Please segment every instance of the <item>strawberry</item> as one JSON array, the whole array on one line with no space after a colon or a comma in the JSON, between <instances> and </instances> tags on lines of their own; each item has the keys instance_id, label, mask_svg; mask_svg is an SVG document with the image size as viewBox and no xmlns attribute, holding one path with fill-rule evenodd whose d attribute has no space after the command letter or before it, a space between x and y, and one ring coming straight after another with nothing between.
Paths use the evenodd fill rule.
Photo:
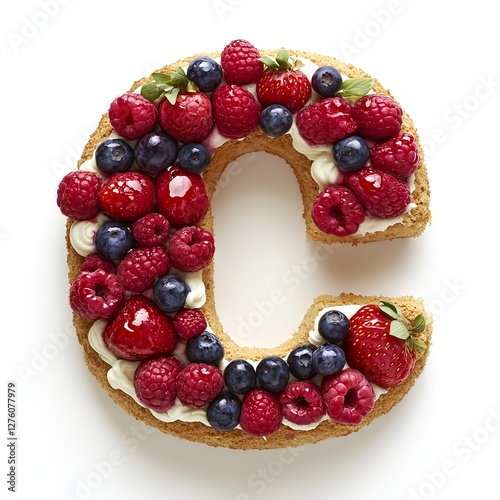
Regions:
<instances>
[{"instance_id":1,"label":"strawberry","mask_svg":"<svg viewBox=\"0 0 500 500\"><path fill-rule=\"evenodd\" d=\"M275 59L265 56L260 59L267 67L258 80L256 90L258 100L264 106L268 106L275 103L279 103L285 105L294 113L303 107L307 102L311 96L312 90L311 84L308 78L300 69L302 63L297 60L289 61L289 53L285 50L279 50Z\"/></svg>"},{"instance_id":2,"label":"strawberry","mask_svg":"<svg viewBox=\"0 0 500 500\"><path fill-rule=\"evenodd\" d=\"M361 307L350 319L350 328L345 340L344 348L348 365L364 374L369 380L382 387L387 388L400 384L410 375L414 368L416 360L417 352L425 350L427 346L414 335L422 333L425 328L425 321L422 314L417 315L412 324L407 320L397 306L387 301L380 301L378 305L372 304Z\"/></svg>"}]
</instances>

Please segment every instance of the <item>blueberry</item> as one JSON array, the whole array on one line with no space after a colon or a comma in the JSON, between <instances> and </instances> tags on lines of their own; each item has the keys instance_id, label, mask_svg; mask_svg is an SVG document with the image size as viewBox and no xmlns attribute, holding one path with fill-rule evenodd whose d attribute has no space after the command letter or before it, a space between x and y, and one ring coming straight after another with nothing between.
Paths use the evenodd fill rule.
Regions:
<instances>
[{"instance_id":1,"label":"blueberry","mask_svg":"<svg viewBox=\"0 0 500 500\"><path fill-rule=\"evenodd\" d=\"M222 78L222 68L216 61L206 56L200 56L193 60L188 66L186 74L187 78L196 84L200 91L205 92L210 92L216 89Z\"/></svg>"},{"instance_id":2,"label":"blueberry","mask_svg":"<svg viewBox=\"0 0 500 500\"><path fill-rule=\"evenodd\" d=\"M121 139L107 139L99 144L95 153L95 159L98 169L106 174L110 175L116 173L128 171L132 165L134 160L134 150L128 143Z\"/></svg>"},{"instance_id":3,"label":"blueberry","mask_svg":"<svg viewBox=\"0 0 500 500\"><path fill-rule=\"evenodd\" d=\"M100 226L95 235L95 243L97 252L106 259L111 260L120 260L125 256L127 252L133 248L134 244L132 233L128 225L122 222L108 221Z\"/></svg>"},{"instance_id":4,"label":"blueberry","mask_svg":"<svg viewBox=\"0 0 500 500\"><path fill-rule=\"evenodd\" d=\"M184 307L187 295L190 291L190 288L183 279L177 276L168 274L158 278L155 283L153 289L153 293L154 299L160 309L167 313L173 313L178 311Z\"/></svg>"},{"instance_id":5,"label":"blueberry","mask_svg":"<svg viewBox=\"0 0 500 500\"><path fill-rule=\"evenodd\" d=\"M305 380L310 379L316 375L316 372L312 363L313 352L317 349L313 346L308 344L300 345L292 350L289 354L287 360L290 371L294 377L300 380Z\"/></svg>"},{"instance_id":6,"label":"blueberry","mask_svg":"<svg viewBox=\"0 0 500 500\"><path fill-rule=\"evenodd\" d=\"M370 156L370 150L365 140L358 136L354 135L340 140L333 145L333 155L335 162L340 169L344 171L352 171L357 170L364 166Z\"/></svg>"},{"instance_id":7,"label":"blueberry","mask_svg":"<svg viewBox=\"0 0 500 500\"><path fill-rule=\"evenodd\" d=\"M333 343L339 343L345 338L349 330L349 320L342 312L335 310L331 310L324 313L320 318L318 324L318 332L326 341Z\"/></svg>"},{"instance_id":8,"label":"blueberry","mask_svg":"<svg viewBox=\"0 0 500 500\"><path fill-rule=\"evenodd\" d=\"M339 71L335 68L331 66L321 66L314 73L311 80L311 84L314 90L320 95L324 97L330 97L335 95L340 90L342 83L342 77Z\"/></svg>"},{"instance_id":9,"label":"blueberry","mask_svg":"<svg viewBox=\"0 0 500 500\"><path fill-rule=\"evenodd\" d=\"M189 143L182 146L179 151L177 157L177 162L185 169L199 175L205 171L211 161L211 154L209 149L205 145L198 143Z\"/></svg>"},{"instance_id":10,"label":"blueberry","mask_svg":"<svg viewBox=\"0 0 500 500\"><path fill-rule=\"evenodd\" d=\"M290 130L293 122L293 115L289 108L280 104L271 104L262 111L260 115L260 126L265 134L271 137L278 137L283 135Z\"/></svg>"},{"instance_id":11,"label":"blueberry","mask_svg":"<svg viewBox=\"0 0 500 500\"><path fill-rule=\"evenodd\" d=\"M256 373L254 368L247 360L238 359L230 362L224 370L224 379L228 390L238 394L243 394L255 387L256 383Z\"/></svg>"},{"instance_id":12,"label":"blueberry","mask_svg":"<svg viewBox=\"0 0 500 500\"><path fill-rule=\"evenodd\" d=\"M241 412L241 402L238 397L232 394L221 394L209 403L207 410L207 419L211 426L217 430L222 431L228 431L233 429L238 425Z\"/></svg>"},{"instance_id":13,"label":"blueberry","mask_svg":"<svg viewBox=\"0 0 500 500\"><path fill-rule=\"evenodd\" d=\"M290 371L287 363L282 358L272 355L262 359L257 366L256 371L257 379L261 387L271 392L280 392L285 389L288 383Z\"/></svg>"},{"instance_id":14,"label":"blueberry","mask_svg":"<svg viewBox=\"0 0 500 500\"><path fill-rule=\"evenodd\" d=\"M338 345L326 343L319 347L313 354L313 366L317 373L322 376L326 376L340 372L344 367L346 362L346 358L343 350Z\"/></svg>"},{"instance_id":15,"label":"blueberry","mask_svg":"<svg viewBox=\"0 0 500 500\"><path fill-rule=\"evenodd\" d=\"M139 139L134 149L135 160L139 168L148 174L154 176L174 163L177 153L177 144L171 137L161 132L150 132Z\"/></svg>"},{"instance_id":16,"label":"blueberry","mask_svg":"<svg viewBox=\"0 0 500 500\"><path fill-rule=\"evenodd\" d=\"M214 333L206 331L192 338L188 342L186 348L187 358L193 363L204 363L218 366L224 355L224 349L221 343Z\"/></svg>"}]
</instances>

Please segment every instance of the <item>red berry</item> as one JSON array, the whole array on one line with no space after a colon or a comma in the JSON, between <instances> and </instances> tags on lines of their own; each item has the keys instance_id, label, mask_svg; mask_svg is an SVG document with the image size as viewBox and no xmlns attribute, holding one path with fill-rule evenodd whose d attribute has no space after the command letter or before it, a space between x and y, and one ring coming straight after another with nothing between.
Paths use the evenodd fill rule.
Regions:
<instances>
[{"instance_id":1,"label":"red berry","mask_svg":"<svg viewBox=\"0 0 500 500\"><path fill-rule=\"evenodd\" d=\"M164 130L173 138L183 143L198 142L202 142L208 135L212 129L214 121L212 114L212 105L210 100L207 95L201 92L192 92L178 94L175 104L171 104L169 100L165 99L159 106L159 121Z\"/></svg>"},{"instance_id":2,"label":"red berry","mask_svg":"<svg viewBox=\"0 0 500 500\"><path fill-rule=\"evenodd\" d=\"M254 436L267 436L277 431L281 424L282 420L282 413L278 395L261 388L255 388L246 393L242 403L240 421L240 425L244 431Z\"/></svg>"},{"instance_id":3,"label":"red berry","mask_svg":"<svg viewBox=\"0 0 500 500\"><path fill-rule=\"evenodd\" d=\"M179 399L183 405L194 408L200 408L204 406L214 399L224 387L224 379L221 371L215 366L203 363L192 363L182 370L177 379L177 394Z\"/></svg>"},{"instance_id":4,"label":"red berry","mask_svg":"<svg viewBox=\"0 0 500 500\"><path fill-rule=\"evenodd\" d=\"M372 149L370 154L372 166L380 170L390 174L401 180L405 180L416 170L420 157L418 147L412 134L406 133L402 133L382 143L378 144Z\"/></svg>"},{"instance_id":5,"label":"red berry","mask_svg":"<svg viewBox=\"0 0 500 500\"><path fill-rule=\"evenodd\" d=\"M245 137L259 126L260 114L260 107L254 96L247 90L239 86L226 84L218 88L213 95L213 102L215 122L220 133L224 136L231 139L239 139Z\"/></svg>"},{"instance_id":6,"label":"red berry","mask_svg":"<svg viewBox=\"0 0 500 500\"><path fill-rule=\"evenodd\" d=\"M173 321L174 327L179 337L184 340L188 340L204 332L208 326L204 313L199 309L183 309L177 313Z\"/></svg>"},{"instance_id":7,"label":"red berry","mask_svg":"<svg viewBox=\"0 0 500 500\"><path fill-rule=\"evenodd\" d=\"M297 127L300 134L307 142L313 145L331 144L355 132L358 126L352 115L352 106L346 101L339 97L328 97L315 102L311 104L297 114L296 121Z\"/></svg>"},{"instance_id":8,"label":"red berry","mask_svg":"<svg viewBox=\"0 0 500 500\"><path fill-rule=\"evenodd\" d=\"M82 221L92 219L97 216L99 209L99 192L101 188L101 180L95 173L78 170L69 173L65 175L59 184L57 191L57 204L62 214L74 220Z\"/></svg>"},{"instance_id":9,"label":"red berry","mask_svg":"<svg viewBox=\"0 0 500 500\"><path fill-rule=\"evenodd\" d=\"M113 100L110 106L108 114L112 126L118 134L126 139L133 140L138 139L147 133L153 130L156 124L157 116L157 110L154 104L139 94L133 93L127 93Z\"/></svg>"},{"instance_id":10,"label":"red berry","mask_svg":"<svg viewBox=\"0 0 500 500\"><path fill-rule=\"evenodd\" d=\"M328 186L317 195L313 203L311 215L313 220L320 230L327 234L332 234L339 237L343 237L355 233L364 219L364 211L362 206L353 194L352 191L345 187L335 185Z\"/></svg>"},{"instance_id":11,"label":"red berry","mask_svg":"<svg viewBox=\"0 0 500 500\"><path fill-rule=\"evenodd\" d=\"M126 289L137 293L141 293L151 287L156 279L162 275L167 273L170 267L169 256L167 252L163 247L158 246L156 247L141 247L131 250L118 265L117 270L117 275L123 285Z\"/></svg>"},{"instance_id":12,"label":"red berry","mask_svg":"<svg viewBox=\"0 0 500 500\"><path fill-rule=\"evenodd\" d=\"M103 318L108 319L114 316L117 312L121 304L123 295L123 286L115 275L108 273L101 269L90 272L84 272L80 274L72 284L70 288L69 297L70 305L74 312L83 317L94 320Z\"/></svg>"},{"instance_id":13,"label":"red berry","mask_svg":"<svg viewBox=\"0 0 500 500\"><path fill-rule=\"evenodd\" d=\"M113 262L102 257L96 253L88 255L81 267L80 272L92 272L96 270L101 269L108 273L115 273L115 266Z\"/></svg>"},{"instance_id":14,"label":"red berry","mask_svg":"<svg viewBox=\"0 0 500 500\"><path fill-rule=\"evenodd\" d=\"M103 334L105 345L115 354L121 358L134 361L142 360L156 356L170 354L175 348L177 341L175 330L171 319L159 309L154 302L140 295L133 295L122 306L113 320L107 325Z\"/></svg>"},{"instance_id":15,"label":"red berry","mask_svg":"<svg viewBox=\"0 0 500 500\"><path fill-rule=\"evenodd\" d=\"M402 110L398 104L388 96L377 94L368 94L359 99L356 103L353 109L353 117L358 124L358 132L369 139L378 140L386 139L399 133L402 123Z\"/></svg>"},{"instance_id":16,"label":"red berry","mask_svg":"<svg viewBox=\"0 0 500 500\"><path fill-rule=\"evenodd\" d=\"M339 423L354 425L361 423L363 417L369 413L373 408L375 401L375 395L372 387L366 378L358 371L351 368L347 368L339 373L325 377L322 382L321 391L326 408L327 413L332 420Z\"/></svg>"},{"instance_id":17,"label":"red berry","mask_svg":"<svg viewBox=\"0 0 500 500\"><path fill-rule=\"evenodd\" d=\"M183 367L182 363L174 356L161 356L149 360L143 361L136 370L134 374L134 387L138 398L146 407L158 412L166 412L174 405L177 394L176 384L177 378Z\"/></svg>"},{"instance_id":18,"label":"red berry","mask_svg":"<svg viewBox=\"0 0 500 500\"><path fill-rule=\"evenodd\" d=\"M221 65L224 72L224 79L229 84L234 84L243 85L257 82L264 69L263 63L259 60L260 56L259 52L249 41L238 39L240 40L234 40L225 46L221 54Z\"/></svg>"},{"instance_id":19,"label":"red berry","mask_svg":"<svg viewBox=\"0 0 500 500\"><path fill-rule=\"evenodd\" d=\"M162 245L167 242L170 234L170 225L167 219L162 215L158 213L150 213L133 223L131 228L133 236L137 243L143 246L149 246L149 247Z\"/></svg>"},{"instance_id":20,"label":"red berry","mask_svg":"<svg viewBox=\"0 0 500 500\"><path fill-rule=\"evenodd\" d=\"M181 229L172 235L170 242L169 249L172 265L181 271L190 272L195 272L205 267L211 260L215 251L214 239L211 233L201 228L194 226L189 226Z\"/></svg>"},{"instance_id":21,"label":"red berry","mask_svg":"<svg viewBox=\"0 0 500 500\"><path fill-rule=\"evenodd\" d=\"M281 406L284 418L293 423L300 425L307 425L318 421L324 416L326 411L323 402L319 388L312 381L298 381L290 383L285 390L279 396Z\"/></svg>"},{"instance_id":22,"label":"red berry","mask_svg":"<svg viewBox=\"0 0 500 500\"><path fill-rule=\"evenodd\" d=\"M202 220L208 210L210 204L204 183L202 177L178 166L174 166L158 175L157 180L157 187L158 209L161 214L164 215L173 226L180 227L192 225L196 224Z\"/></svg>"},{"instance_id":23,"label":"red berry","mask_svg":"<svg viewBox=\"0 0 500 500\"><path fill-rule=\"evenodd\" d=\"M392 218L403 214L411 200L411 195L408 186L391 175L371 167L367 167L350 174L344 178L344 182L353 192L359 201L364 207L366 215L383 218Z\"/></svg>"},{"instance_id":24,"label":"red berry","mask_svg":"<svg viewBox=\"0 0 500 500\"><path fill-rule=\"evenodd\" d=\"M102 188L99 194L99 202L103 211L112 218L119 221L135 221L154 210L156 205L155 186L151 178L142 173L136 172L115 173Z\"/></svg>"}]
</instances>

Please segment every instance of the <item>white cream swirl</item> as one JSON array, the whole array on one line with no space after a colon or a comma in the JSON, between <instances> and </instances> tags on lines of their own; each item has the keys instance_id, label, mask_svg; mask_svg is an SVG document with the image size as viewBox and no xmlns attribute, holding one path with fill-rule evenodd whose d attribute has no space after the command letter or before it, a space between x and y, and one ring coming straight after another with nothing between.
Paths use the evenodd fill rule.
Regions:
<instances>
[{"instance_id":1,"label":"white cream swirl","mask_svg":"<svg viewBox=\"0 0 500 500\"><path fill-rule=\"evenodd\" d=\"M71 244L76 252L83 257L86 257L96 251L95 242L95 235L99 227L107 221L109 220L103 213L99 213L96 219L85 221L75 221L71 226L69 235Z\"/></svg>"}]
</instances>

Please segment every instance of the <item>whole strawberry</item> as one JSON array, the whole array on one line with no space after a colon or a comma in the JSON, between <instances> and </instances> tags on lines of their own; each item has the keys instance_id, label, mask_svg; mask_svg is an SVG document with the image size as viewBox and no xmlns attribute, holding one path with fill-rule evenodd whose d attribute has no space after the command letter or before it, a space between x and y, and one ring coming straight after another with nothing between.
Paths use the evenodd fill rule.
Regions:
<instances>
[{"instance_id":1,"label":"whole strawberry","mask_svg":"<svg viewBox=\"0 0 500 500\"><path fill-rule=\"evenodd\" d=\"M258 50L249 42L245 40L237 39L225 46L221 54L221 65L224 72L225 81L229 84L243 85L257 82L264 69L264 65L260 60L260 55Z\"/></svg>"},{"instance_id":2,"label":"whole strawberry","mask_svg":"<svg viewBox=\"0 0 500 500\"><path fill-rule=\"evenodd\" d=\"M289 52L283 49L277 52L276 59L266 56L260 59L267 67L258 80L256 90L258 100L265 107L275 103L284 104L294 113L303 107L311 97L312 89L309 79L300 69L302 63L296 60L290 61Z\"/></svg>"},{"instance_id":3,"label":"whole strawberry","mask_svg":"<svg viewBox=\"0 0 500 500\"><path fill-rule=\"evenodd\" d=\"M397 306L387 301L382 301L378 304L372 304L361 307L350 319L350 328L345 340L344 346L347 362L350 367L359 371L371 381L380 386L386 388L392 387L404 382L414 369L417 352L425 350L427 346L413 335L423 333L425 326L424 315L418 314L412 324L407 320Z\"/></svg>"}]
</instances>

